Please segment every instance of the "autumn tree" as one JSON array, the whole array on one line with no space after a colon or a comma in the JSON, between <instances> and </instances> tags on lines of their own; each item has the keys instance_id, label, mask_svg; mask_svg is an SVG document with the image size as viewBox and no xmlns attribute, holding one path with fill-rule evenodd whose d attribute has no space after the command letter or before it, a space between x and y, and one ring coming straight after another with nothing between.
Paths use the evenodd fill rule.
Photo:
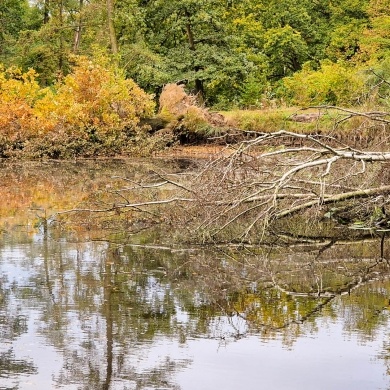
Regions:
<instances>
[{"instance_id":1,"label":"autumn tree","mask_svg":"<svg viewBox=\"0 0 390 390\"><path fill-rule=\"evenodd\" d=\"M32 69L24 73L18 68L0 69L0 152L4 158L11 154L13 150L22 151L27 154L32 153L41 153L61 158L73 149L73 153L86 155L117 150L129 144L138 132L142 133L139 123L141 118L153 116L154 105L152 98L136 85L133 80L125 78L123 71L107 58L101 58L99 62L93 62L84 57L71 57L72 64L71 73L59 80L51 88L41 88L37 81L37 73Z\"/></svg>"}]
</instances>

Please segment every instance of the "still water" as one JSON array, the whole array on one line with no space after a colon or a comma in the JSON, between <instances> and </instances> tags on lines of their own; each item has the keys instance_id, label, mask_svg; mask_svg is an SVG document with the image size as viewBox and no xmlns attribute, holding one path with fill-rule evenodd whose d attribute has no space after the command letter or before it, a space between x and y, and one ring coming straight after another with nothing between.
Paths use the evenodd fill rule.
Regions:
<instances>
[{"instance_id":1,"label":"still water","mask_svg":"<svg viewBox=\"0 0 390 390\"><path fill-rule=\"evenodd\" d=\"M387 264L377 263L379 244L375 238L341 243L319 253L318 247L278 248L241 253L224 248L211 249L159 247L138 239L122 241L102 236L92 238L75 230L62 233L45 229L31 217L31 210L50 211L69 205L70 199L76 204L98 181L104 189L115 171L135 169L123 162L106 169L100 165L67 166L66 173L50 164L43 168L37 164L15 171L14 167L4 167L2 195L7 201L2 207L3 224L0 246L0 389L211 389L390 389L390 344L389 309L390 287ZM309 293L317 283L325 292L322 296ZM82 185L77 181L77 175L83 178Z\"/></svg>"}]
</instances>

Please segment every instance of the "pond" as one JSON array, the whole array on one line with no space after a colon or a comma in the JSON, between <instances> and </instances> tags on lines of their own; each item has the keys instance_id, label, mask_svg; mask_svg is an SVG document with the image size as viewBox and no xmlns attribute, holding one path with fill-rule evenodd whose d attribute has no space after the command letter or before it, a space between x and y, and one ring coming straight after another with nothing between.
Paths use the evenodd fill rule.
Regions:
<instances>
[{"instance_id":1,"label":"pond","mask_svg":"<svg viewBox=\"0 0 390 390\"><path fill-rule=\"evenodd\" d=\"M150 170L152 163L172 169L186 169L183 161L134 161L119 160L64 163L3 163L0 214L0 389L234 389L390 389L389 271L386 261L378 261L381 240L373 236L355 237L353 241L258 248L230 248L221 246L212 248L183 247L159 241L164 232L147 239L147 234L128 236L108 234L107 230L92 231L91 227L51 228L42 223L57 211L75 207L97 192L110 188L113 178L134 171L133 176Z\"/></svg>"}]
</instances>

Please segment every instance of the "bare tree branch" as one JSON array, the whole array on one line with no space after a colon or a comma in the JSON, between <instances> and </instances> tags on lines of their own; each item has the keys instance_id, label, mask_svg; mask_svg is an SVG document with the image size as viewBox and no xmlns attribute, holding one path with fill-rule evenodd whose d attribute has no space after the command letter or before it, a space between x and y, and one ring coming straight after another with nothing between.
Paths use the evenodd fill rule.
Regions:
<instances>
[{"instance_id":1,"label":"bare tree branch","mask_svg":"<svg viewBox=\"0 0 390 390\"><path fill-rule=\"evenodd\" d=\"M389 117L390 113L386 112L379 111L365 112L361 112L349 109L339 107L330 105L321 105L317 106L311 106L307 108L326 109L331 109L350 114L349 118L350 117L362 117L366 118L370 120L376 121L388 124L390 124L390 120L384 119L385 117Z\"/></svg>"},{"instance_id":2,"label":"bare tree branch","mask_svg":"<svg viewBox=\"0 0 390 390\"><path fill-rule=\"evenodd\" d=\"M325 198L321 201L325 204L329 203L333 203L350 199L355 198L363 198L374 195L377 195L390 192L390 185L383 186L376 188L364 189L359 191L355 191L339 194ZM318 204L318 199L313 201L307 202L280 212L276 213L274 217L278 219L291 215L297 212L315 205Z\"/></svg>"}]
</instances>

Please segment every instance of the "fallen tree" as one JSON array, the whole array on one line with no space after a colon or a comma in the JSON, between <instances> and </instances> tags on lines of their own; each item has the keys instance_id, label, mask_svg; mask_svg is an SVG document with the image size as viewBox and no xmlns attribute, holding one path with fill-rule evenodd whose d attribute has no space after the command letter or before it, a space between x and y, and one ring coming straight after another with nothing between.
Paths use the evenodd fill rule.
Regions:
<instances>
[{"instance_id":1,"label":"fallen tree","mask_svg":"<svg viewBox=\"0 0 390 390\"><path fill-rule=\"evenodd\" d=\"M178 172L155 171L138 181L111 190L111 197L103 203L67 212L103 213L131 211L148 218L150 222L166 223L180 231L181 236L203 242L210 241L222 241L259 242L274 232L293 232L307 235L308 230L314 234L326 226L329 230L342 226L363 229L385 230L390 228L390 218L385 210L390 200L390 152L385 150L363 150L346 145L331 135L297 133L281 130L268 133L257 133L255 137L235 145L229 145L213 158L207 161L198 161L197 167ZM385 113L375 112L357 115L389 126ZM349 117L355 113L350 110L340 109ZM124 184L130 182L123 177Z\"/></svg>"}]
</instances>

